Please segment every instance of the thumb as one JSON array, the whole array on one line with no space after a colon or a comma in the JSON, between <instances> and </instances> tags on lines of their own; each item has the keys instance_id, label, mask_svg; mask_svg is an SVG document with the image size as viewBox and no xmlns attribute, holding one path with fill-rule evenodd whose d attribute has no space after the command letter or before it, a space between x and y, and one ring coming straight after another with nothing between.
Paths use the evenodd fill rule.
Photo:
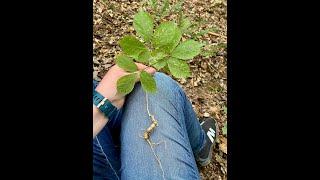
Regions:
<instances>
[{"instance_id":1,"label":"thumb","mask_svg":"<svg viewBox=\"0 0 320 180\"><path fill-rule=\"evenodd\" d=\"M138 68L138 70L143 70L150 74L154 74L156 71L156 69L152 67L150 67L140 63L136 63L136 64Z\"/></svg>"}]
</instances>

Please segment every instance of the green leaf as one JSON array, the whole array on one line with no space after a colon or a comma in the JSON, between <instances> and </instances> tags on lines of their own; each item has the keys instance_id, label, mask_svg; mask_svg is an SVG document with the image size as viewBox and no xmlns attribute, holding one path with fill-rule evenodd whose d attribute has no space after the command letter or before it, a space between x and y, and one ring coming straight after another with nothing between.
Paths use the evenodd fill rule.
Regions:
<instances>
[{"instance_id":1,"label":"green leaf","mask_svg":"<svg viewBox=\"0 0 320 180\"><path fill-rule=\"evenodd\" d=\"M153 26L154 26L152 17L146 12L145 11L141 11L135 15L134 18L133 25L138 35L142 37L145 41L147 41L151 40L153 32Z\"/></svg>"},{"instance_id":2,"label":"green leaf","mask_svg":"<svg viewBox=\"0 0 320 180\"><path fill-rule=\"evenodd\" d=\"M165 51L166 52L171 52L178 44L180 40L182 35L180 30L176 24L174 22L170 21L168 22L161 23L155 31L154 34L152 41L153 44L156 49L161 49Z\"/></svg>"},{"instance_id":3,"label":"green leaf","mask_svg":"<svg viewBox=\"0 0 320 180\"><path fill-rule=\"evenodd\" d=\"M128 72L134 72L138 70L137 66L131 58L125 55L121 54L116 57L116 64L121 68Z\"/></svg>"},{"instance_id":4,"label":"green leaf","mask_svg":"<svg viewBox=\"0 0 320 180\"><path fill-rule=\"evenodd\" d=\"M118 78L117 85L117 92L124 95L129 94L133 89L137 78L137 74L135 73L131 73L133 74L126 75L122 77L119 80Z\"/></svg>"},{"instance_id":5,"label":"green leaf","mask_svg":"<svg viewBox=\"0 0 320 180\"><path fill-rule=\"evenodd\" d=\"M150 61L150 65L154 67L158 70L159 70L166 66L167 64L167 59L153 59Z\"/></svg>"},{"instance_id":6,"label":"green leaf","mask_svg":"<svg viewBox=\"0 0 320 180\"><path fill-rule=\"evenodd\" d=\"M224 113L227 114L227 107L225 105L223 108Z\"/></svg>"},{"instance_id":7,"label":"green leaf","mask_svg":"<svg viewBox=\"0 0 320 180\"><path fill-rule=\"evenodd\" d=\"M158 70L162 69L165 65L167 65L166 61L168 60L165 57L168 55L163 52L164 51L159 50L155 50L151 52L151 57L152 57L149 64L150 65L154 67Z\"/></svg>"},{"instance_id":8,"label":"green leaf","mask_svg":"<svg viewBox=\"0 0 320 180\"><path fill-rule=\"evenodd\" d=\"M169 71L170 69L171 74L177 78L185 78L190 76L190 70L189 66L186 61L181 60L174 58L170 58L167 60Z\"/></svg>"},{"instance_id":9,"label":"green leaf","mask_svg":"<svg viewBox=\"0 0 320 180\"><path fill-rule=\"evenodd\" d=\"M157 5L157 0L149 0L149 4L151 5L153 9L156 9Z\"/></svg>"},{"instance_id":10,"label":"green leaf","mask_svg":"<svg viewBox=\"0 0 320 180\"><path fill-rule=\"evenodd\" d=\"M168 74L170 74L170 71L168 65L169 64L165 65L162 69L162 71Z\"/></svg>"},{"instance_id":11,"label":"green leaf","mask_svg":"<svg viewBox=\"0 0 320 180\"><path fill-rule=\"evenodd\" d=\"M182 33L186 32L188 28L192 25L189 19L187 18L183 18L181 21L181 23L179 27Z\"/></svg>"},{"instance_id":12,"label":"green leaf","mask_svg":"<svg viewBox=\"0 0 320 180\"><path fill-rule=\"evenodd\" d=\"M227 121L226 121L223 128L222 129L223 135L226 135L227 137Z\"/></svg>"},{"instance_id":13,"label":"green leaf","mask_svg":"<svg viewBox=\"0 0 320 180\"><path fill-rule=\"evenodd\" d=\"M198 42L193 40L187 40L181 43L174 49L172 53L172 57L173 57L186 60L191 59L198 55L200 53L202 45Z\"/></svg>"},{"instance_id":14,"label":"green leaf","mask_svg":"<svg viewBox=\"0 0 320 180\"><path fill-rule=\"evenodd\" d=\"M174 5L173 10L175 13L182 11L182 7L184 2L184 0L180 0Z\"/></svg>"},{"instance_id":15,"label":"green leaf","mask_svg":"<svg viewBox=\"0 0 320 180\"><path fill-rule=\"evenodd\" d=\"M164 0L164 3L161 10L160 15L161 18L167 15L168 15L169 11L169 0Z\"/></svg>"},{"instance_id":16,"label":"green leaf","mask_svg":"<svg viewBox=\"0 0 320 180\"><path fill-rule=\"evenodd\" d=\"M127 54L129 56L135 58L133 59L138 59L139 54L143 51L145 51L147 50L143 43L141 42L133 36L124 36L119 42L120 46L126 55Z\"/></svg>"},{"instance_id":17,"label":"green leaf","mask_svg":"<svg viewBox=\"0 0 320 180\"><path fill-rule=\"evenodd\" d=\"M143 88L146 92L151 93L155 93L157 90L156 83L154 79L150 74L145 71L142 71L140 74L140 80Z\"/></svg>"},{"instance_id":18,"label":"green leaf","mask_svg":"<svg viewBox=\"0 0 320 180\"><path fill-rule=\"evenodd\" d=\"M148 63L149 62L151 58L151 54L150 51L146 50L148 51L145 51L141 52L136 60L137 61L143 63Z\"/></svg>"},{"instance_id":19,"label":"green leaf","mask_svg":"<svg viewBox=\"0 0 320 180\"><path fill-rule=\"evenodd\" d=\"M217 56L217 53L221 51L226 51L227 45L227 43L220 43L216 45L209 44L205 46L201 52L201 56L206 57L206 58L213 57Z\"/></svg>"},{"instance_id":20,"label":"green leaf","mask_svg":"<svg viewBox=\"0 0 320 180\"><path fill-rule=\"evenodd\" d=\"M160 50L155 50L151 52L152 59L157 60L162 59L167 56L166 53Z\"/></svg>"},{"instance_id":21,"label":"green leaf","mask_svg":"<svg viewBox=\"0 0 320 180\"><path fill-rule=\"evenodd\" d=\"M215 57L219 51L218 46L214 45L209 45L204 48L203 49L201 53L201 56L206 57L204 58Z\"/></svg>"}]
</instances>

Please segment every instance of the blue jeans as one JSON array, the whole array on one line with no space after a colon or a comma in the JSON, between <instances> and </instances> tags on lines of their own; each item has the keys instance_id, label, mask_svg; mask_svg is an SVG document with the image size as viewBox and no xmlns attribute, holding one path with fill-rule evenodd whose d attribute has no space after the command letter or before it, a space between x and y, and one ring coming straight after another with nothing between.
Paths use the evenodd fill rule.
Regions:
<instances>
[{"instance_id":1,"label":"blue jeans","mask_svg":"<svg viewBox=\"0 0 320 180\"><path fill-rule=\"evenodd\" d=\"M125 105L121 110L113 113L108 123L100 133L93 140L93 165L94 179L112 179L137 180L162 179L162 173L148 143L141 137L145 129L150 126L151 122L148 116L146 108L145 93L142 89L141 84L137 83L132 93L127 97ZM174 80L162 73L156 73L155 77L157 85L157 94L148 94L149 106L150 113L154 115L157 120L159 125L151 135L151 140L153 143L164 142L154 146L155 151L161 162L165 175L165 179L181 179L185 180L194 179L200 179L199 172L196 164L195 157L202 147L205 140L205 134L201 127L191 104L187 98L184 92Z\"/></svg>"}]
</instances>

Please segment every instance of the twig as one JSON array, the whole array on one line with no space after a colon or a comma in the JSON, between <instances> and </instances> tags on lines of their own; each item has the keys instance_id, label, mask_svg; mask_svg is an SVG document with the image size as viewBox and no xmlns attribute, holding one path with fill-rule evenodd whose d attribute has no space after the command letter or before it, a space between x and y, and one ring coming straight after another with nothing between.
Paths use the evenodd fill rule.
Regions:
<instances>
[{"instance_id":1,"label":"twig","mask_svg":"<svg viewBox=\"0 0 320 180\"><path fill-rule=\"evenodd\" d=\"M227 37L223 35L218 34L213 32L208 32L208 34L221 37L226 39Z\"/></svg>"}]
</instances>

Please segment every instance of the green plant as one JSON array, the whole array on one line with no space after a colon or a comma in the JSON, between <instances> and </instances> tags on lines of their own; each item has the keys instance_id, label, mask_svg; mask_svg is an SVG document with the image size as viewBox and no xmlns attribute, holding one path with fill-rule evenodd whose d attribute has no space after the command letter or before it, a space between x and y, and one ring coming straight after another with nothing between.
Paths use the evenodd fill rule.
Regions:
<instances>
[{"instance_id":1,"label":"green plant","mask_svg":"<svg viewBox=\"0 0 320 180\"><path fill-rule=\"evenodd\" d=\"M151 7L155 10L156 10L157 4L157 0L150 0L148 1Z\"/></svg>"},{"instance_id":2,"label":"green plant","mask_svg":"<svg viewBox=\"0 0 320 180\"><path fill-rule=\"evenodd\" d=\"M116 56L116 64L125 71L129 73L129 74L119 79L117 83L117 92L123 94L127 94L131 92L137 79L140 79L144 91L151 93L157 92L156 83L153 77L144 70L139 71L135 63L136 61L155 68L159 70L163 69L167 71L177 78L185 78L190 76L190 69L187 61L192 59L199 54L200 54L203 44L191 39L181 41L182 33L190 22L185 22L187 25L178 26L175 22L171 21L164 22L157 26L150 14L142 10L135 14L133 24L135 30L138 37L139 37L144 41L140 41L136 36L130 35L125 36L118 42L123 52L119 55Z\"/></svg>"},{"instance_id":3,"label":"green plant","mask_svg":"<svg viewBox=\"0 0 320 180\"><path fill-rule=\"evenodd\" d=\"M224 127L222 129L223 135L227 136L227 120L224 124Z\"/></svg>"},{"instance_id":4,"label":"green plant","mask_svg":"<svg viewBox=\"0 0 320 180\"><path fill-rule=\"evenodd\" d=\"M227 107L225 105L223 108L224 113L227 114Z\"/></svg>"}]
</instances>

